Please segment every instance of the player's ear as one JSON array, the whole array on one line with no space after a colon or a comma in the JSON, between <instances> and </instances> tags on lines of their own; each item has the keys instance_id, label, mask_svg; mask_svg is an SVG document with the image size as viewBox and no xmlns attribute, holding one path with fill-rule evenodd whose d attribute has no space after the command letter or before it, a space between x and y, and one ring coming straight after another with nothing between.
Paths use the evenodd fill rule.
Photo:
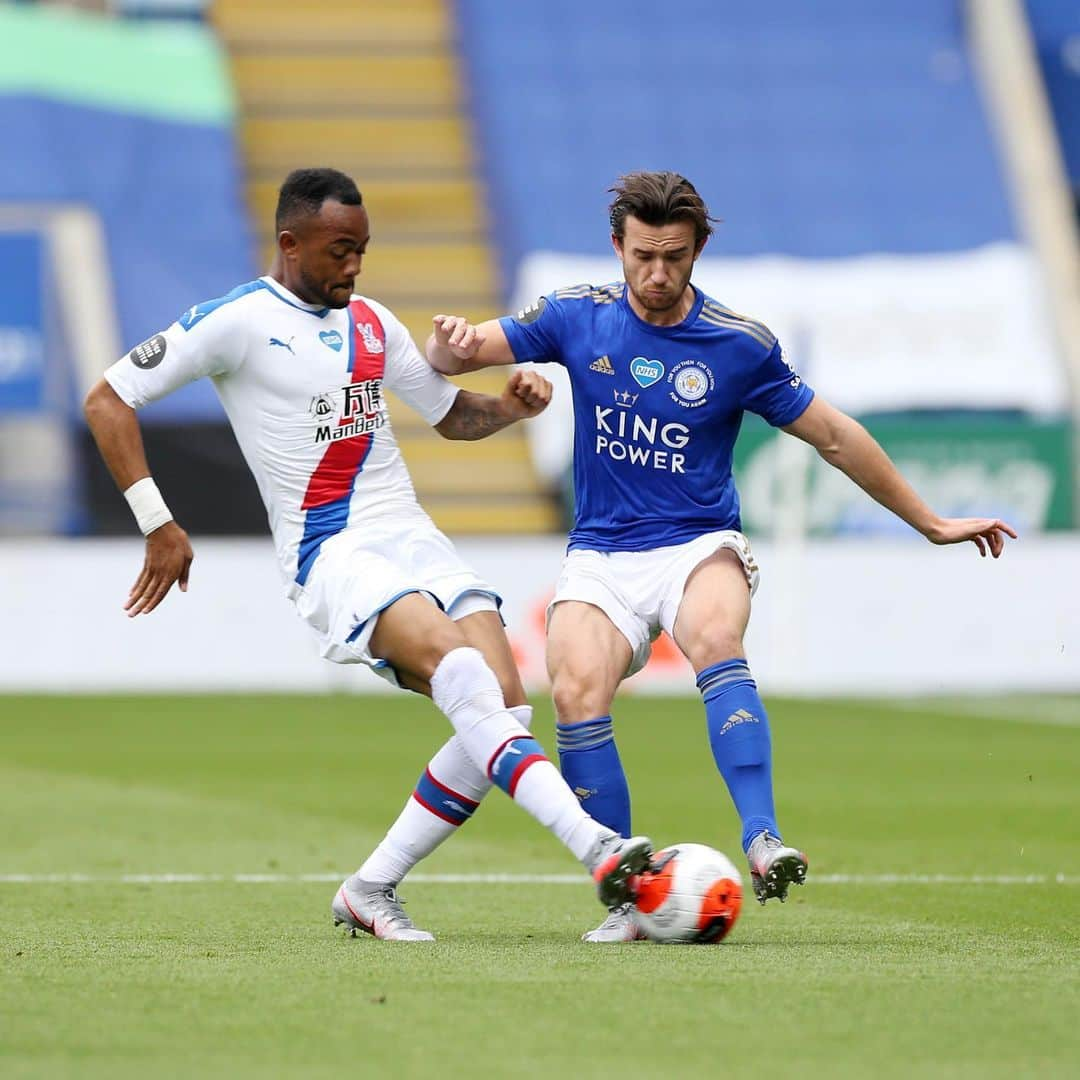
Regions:
<instances>
[{"instance_id":1,"label":"player's ear","mask_svg":"<svg viewBox=\"0 0 1080 1080\"><path fill-rule=\"evenodd\" d=\"M299 241L295 234L287 229L281 231L278 236L278 248L281 254L286 257L294 256L299 245Z\"/></svg>"},{"instance_id":2,"label":"player's ear","mask_svg":"<svg viewBox=\"0 0 1080 1080\"><path fill-rule=\"evenodd\" d=\"M612 233L611 236L611 241L615 252L621 261L623 257L623 252L622 241L616 234Z\"/></svg>"}]
</instances>

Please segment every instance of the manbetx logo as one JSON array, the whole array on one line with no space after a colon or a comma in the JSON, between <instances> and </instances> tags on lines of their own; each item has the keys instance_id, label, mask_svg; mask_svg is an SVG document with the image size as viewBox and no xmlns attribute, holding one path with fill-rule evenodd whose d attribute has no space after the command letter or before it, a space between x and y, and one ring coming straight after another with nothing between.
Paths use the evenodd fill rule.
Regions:
<instances>
[{"instance_id":1,"label":"manbetx logo","mask_svg":"<svg viewBox=\"0 0 1080 1080\"><path fill-rule=\"evenodd\" d=\"M316 424L315 443L331 442L371 434L386 423L384 400L381 391L381 381L376 378L348 384L328 394L321 394L312 399L309 411L319 421L328 421L336 411L334 403L340 397L342 403L338 426L333 426L329 421Z\"/></svg>"}]
</instances>

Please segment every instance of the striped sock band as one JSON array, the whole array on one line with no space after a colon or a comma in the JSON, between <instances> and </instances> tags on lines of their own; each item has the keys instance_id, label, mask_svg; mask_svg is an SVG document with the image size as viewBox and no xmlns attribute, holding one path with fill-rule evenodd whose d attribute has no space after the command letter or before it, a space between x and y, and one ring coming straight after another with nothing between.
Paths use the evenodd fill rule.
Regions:
<instances>
[{"instance_id":1,"label":"striped sock band","mask_svg":"<svg viewBox=\"0 0 1080 1080\"><path fill-rule=\"evenodd\" d=\"M742 659L732 659L706 668L697 675L696 683L706 704L728 690L741 684L747 684L752 688L756 686L746 661Z\"/></svg>"},{"instance_id":2,"label":"striped sock band","mask_svg":"<svg viewBox=\"0 0 1080 1080\"><path fill-rule=\"evenodd\" d=\"M487 771L491 781L512 797L522 777L530 766L540 761L548 760L540 744L533 737L521 735L506 740L491 757Z\"/></svg>"},{"instance_id":3,"label":"striped sock band","mask_svg":"<svg viewBox=\"0 0 1080 1080\"><path fill-rule=\"evenodd\" d=\"M438 781L431 773L429 769L425 769L418 781L412 796L418 803L431 813L452 825L459 826L463 824L471 817L478 807L479 803L460 794Z\"/></svg>"},{"instance_id":4,"label":"striped sock band","mask_svg":"<svg viewBox=\"0 0 1080 1080\"><path fill-rule=\"evenodd\" d=\"M557 723L556 728L556 745L559 753L590 750L597 748L613 738L613 725L611 716L605 716L589 721L567 724Z\"/></svg>"}]
</instances>

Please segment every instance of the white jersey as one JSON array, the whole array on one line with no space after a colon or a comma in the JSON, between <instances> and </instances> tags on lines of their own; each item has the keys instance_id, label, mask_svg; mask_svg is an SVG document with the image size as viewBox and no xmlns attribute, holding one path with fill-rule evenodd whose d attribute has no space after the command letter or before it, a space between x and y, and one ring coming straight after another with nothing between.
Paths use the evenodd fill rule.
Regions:
<instances>
[{"instance_id":1,"label":"white jersey","mask_svg":"<svg viewBox=\"0 0 1080 1080\"><path fill-rule=\"evenodd\" d=\"M222 298L196 305L167 329L139 345L105 372L105 377L121 399L134 409L158 399L201 376L211 377L264 501L279 562L295 598L324 546L375 519L428 519L421 508L389 423L382 388L390 389L434 426L447 415L459 389L432 369L421 356L406 329L387 308L358 296L344 309L322 308L305 303L268 276L238 287Z\"/></svg>"}]
</instances>

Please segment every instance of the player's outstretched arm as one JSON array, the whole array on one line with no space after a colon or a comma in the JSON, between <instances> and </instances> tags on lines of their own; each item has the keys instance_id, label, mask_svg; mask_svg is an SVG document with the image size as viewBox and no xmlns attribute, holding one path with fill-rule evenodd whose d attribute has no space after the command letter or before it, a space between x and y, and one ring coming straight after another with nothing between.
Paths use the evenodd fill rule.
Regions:
<instances>
[{"instance_id":1,"label":"player's outstretched arm","mask_svg":"<svg viewBox=\"0 0 1080 1080\"><path fill-rule=\"evenodd\" d=\"M447 414L434 428L445 438L455 440L476 440L487 437L517 421L534 417L546 408L551 399L552 385L548 380L534 371L515 370L510 376L502 395L498 397L461 390Z\"/></svg>"},{"instance_id":2,"label":"player's outstretched arm","mask_svg":"<svg viewBox=\"0 0 1080 1080\"><path fill-rule=\"evenodd\" d=\"M122 400L107 381L102 378L88 393L84 406L85 417L103 459L118 486L128 499L146 536L146 553L143 568L131 590L124 607L130 617L150 612L160 603L175 582L186 592L193 552L186 532L174 521L152 482L135 411Z\"/></svg>"},{"instance_id":3,"label":"player's outstretched arm","mask_svg":"<svg viewBox=\"0 0 1080 1080\"><path fill-rule=\"evenodd\" d=\"M941 518L927 505L898 471L883 449L862 425L817 396L797 420L783 429L812 445L826 461L840 469L873 498L910 525L932 542L941 545L973 541L983 557L988 551L995 559L1003 552L1006 536L1016 539L1017 534L1009 524L994 518Z\"/></svg>"},{"instance_id":4,"label":"player's outstretched arm","mask_svg":"<svg viewBox=\"0 0 1080 1080\"><path fill-rule=\"evenodd\" d=\"M491 366L514 364L515 358L499 320L490 320L475 326L460 316L436 315L433 319L433 332L426 341L426 353L429 364L436 370L446 375L462 374Z\"/></svg>"}]
</instances>

